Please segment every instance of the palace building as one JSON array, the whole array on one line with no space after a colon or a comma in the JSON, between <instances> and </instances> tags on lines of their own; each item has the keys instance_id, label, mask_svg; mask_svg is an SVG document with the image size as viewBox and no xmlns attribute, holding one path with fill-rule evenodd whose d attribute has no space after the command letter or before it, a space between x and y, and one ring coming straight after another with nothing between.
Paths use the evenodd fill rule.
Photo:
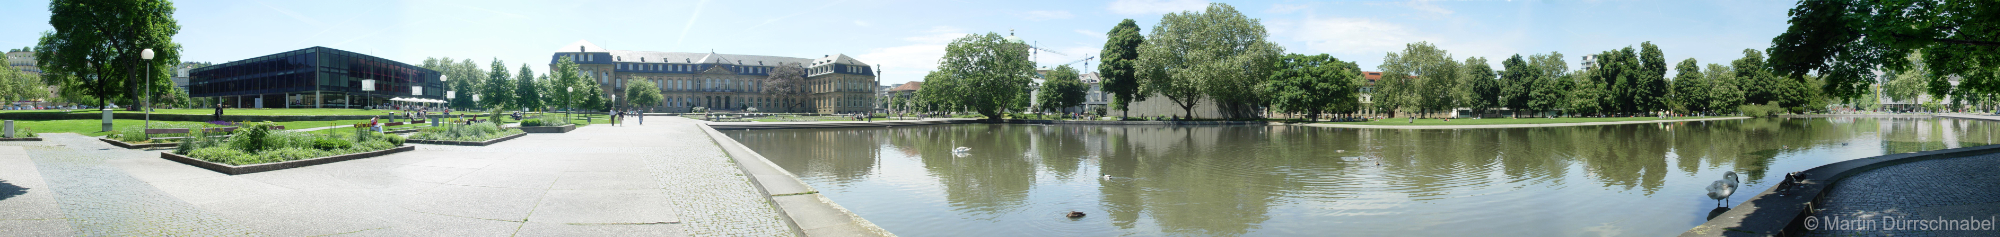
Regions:
<instances>
[{"instance_id":1,"label":"palace building","mask_svg":"<svg viewBox=\"0 0 2000 237\"><path fill-rule=\"evenodd\" d=\"M717 111L765 112L772 113L817 113L822 114L863 113L872 112L879 81L878 71L875 67L841 54L829 55L817 59L792 57L703 53L608 50L586 41L579 41L557 49L552 55L549 72L554 72L559 61L567 58L579 65L579 72L589 79L597 81L608 94L622 92L631 80L646 80L658 86L664 99L657 105L636 105L639 109L660 112L686 112L696 107ZM785 97L763 92L762 88L771 70L783 66L804 67L808 92L804 107L787 106Z\"/></svg>"}]
</instances>

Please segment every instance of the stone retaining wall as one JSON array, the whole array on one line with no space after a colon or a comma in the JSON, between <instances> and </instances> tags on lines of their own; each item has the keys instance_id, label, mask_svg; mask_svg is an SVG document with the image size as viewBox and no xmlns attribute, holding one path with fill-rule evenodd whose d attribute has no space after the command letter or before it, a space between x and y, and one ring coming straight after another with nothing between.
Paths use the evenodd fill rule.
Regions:
<instances>
[{"instance_id":1,"label":"stone retaining wall","mask_svg":"<svg viewBox=\"0 0 2000 237\"><path fill-rule=\"evenodd\" d=\"M1824 202L1832 187L1845 178L1879 168L1920 161L2000 153L2000 145L1983 146L1886 155L1838 162L1800 171L1800 180L1788 187L1782 184L1773 186L1731 209L1684 233L1679 236L1725 236L1746 235L1769 236L1797 236L1809 234L1804 225L1806 217L1816 215L1816 204Z\"/></svg>"},{"instance_id":2,"label":"stone retaining wall","mask_svg":"<svg viewBox=\"0 0 2000 237\"><path fill-rule=\"evenodd\" d=\"M239 166L210 162L169 152L160 152L162 158L230 175L235 175L294 168L316 165L349 160L374 157L406 151L413 151L415 147L406 145L400 147L384 150L332 156L272 163L245 165Z\"/></svg>"}]
</instances>

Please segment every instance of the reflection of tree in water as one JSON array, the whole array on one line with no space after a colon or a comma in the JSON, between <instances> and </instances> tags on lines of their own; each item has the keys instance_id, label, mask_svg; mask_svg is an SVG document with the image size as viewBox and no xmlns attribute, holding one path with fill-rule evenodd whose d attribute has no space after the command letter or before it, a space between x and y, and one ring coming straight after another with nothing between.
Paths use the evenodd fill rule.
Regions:
<instances>
[{"instance_id":1,"label":"reflection of tree in water","mask_svg":"<svg viewBox=\"0 0 2000 237\"><path fill-rule=\"evenodd\" d=\"M1257 145L1271 140L1269 128L1163 127L1128 127L1112 131L1110 140L1126 143L1113 145L1101 161L1104 172L1117 178L1105 183L1105 209L1111 212L1114 224L1130 229L1140 212L1148 213L1166 233L1205 235L1242 235L1267 219L1268 208L1285 192L1297 190L1304 186L1292 180L1284 169L1298 158L1272 155L1269 146Z\"/></svg>"},{"instance_id":2,"label":"reflection of tree in water","mask_svg":"<svg viewBox=\"0 0 2000 237\"><path fill-rule=\"evenodd\" d=\"M1089 127L1079 126L1035 126L1026 128L1027 132L1034 134L1029 136L1034 142L1034 147L1030 149L1036 153L1038 159L1059 179L1068 180L1074 178L1076 172L1081 166L1081 162L1089 156L1087 145L1083 140L1087 135L1083 131Z\"/></svg>"},{"instance_id":3,"label":"reflection of tree in water","mask_svg":"<svg viewBox=\"0 0 2000 237\"><path fill-rule=\"evenodd\" d=\"M730 136L786 170L802 177L830 177L832 182L845 184L859 181L874 170L880 151L881 141L879 137L887 131L871 129L825 129L821 130L778 130L724 131Z\"/></svg>"},{"instance_id":4,"label":"reflection of tree in water","mask_svg":"<svg viewBox=\"0 0 2000 237\"><path fill-rule=\"evenodd\" d=\"M978 214L994 214L1022 206L1035 180L1035 166L1026 155L1029 151L1029 134L1020 127L1004 125L959 125L955 126L926 126L910 129L908 133L900 134L891 140L902 140L915 147L925 168L944 186L947 202L956 208ZM952 149L963 146L971 148L972 152L966 157L957 157L951 154Z\"/></svg>"}]
</instances>

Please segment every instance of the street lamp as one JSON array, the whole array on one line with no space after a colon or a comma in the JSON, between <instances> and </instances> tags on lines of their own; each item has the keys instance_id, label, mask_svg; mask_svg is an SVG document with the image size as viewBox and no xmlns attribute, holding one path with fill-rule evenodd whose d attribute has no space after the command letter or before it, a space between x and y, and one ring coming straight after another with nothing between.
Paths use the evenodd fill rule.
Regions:
<instances>
[{"instance_id":1,"label":"street lamp","mask_svg":"<svg viewBox=\"0 0 2000 237\"><path fill-rule=\"evenodd\" d=\"M141 57L146 62L146 74L142 74L145 78L144 82L146 83L146 96L141 108L145 110L145 121L143 127L146 129L150 129L150 99L151 95L150 86L151 85L150 62L154 57L154 53L150 48L143 49L140 53ZM148 139L150 138L149 134L144 136L144 137ZM107 117L106 123L108 126L109 122Z\"/></svg>"},{"instance_id":2,"label":"street lamp","mask_svg":"<svg viewBox=\"0 0 2000 237\"><path fill-rule=\"evenodd\" d=\"M564 106L565 110L565 116L566 120L565 123L572 122L574 118L571 118L570 114L573 113L573 109L570 105L570 101L573 96L574 90L574 86L570 87L566 87L566 92L564 95L565 102Z\"/></svg>"}]
</instances>

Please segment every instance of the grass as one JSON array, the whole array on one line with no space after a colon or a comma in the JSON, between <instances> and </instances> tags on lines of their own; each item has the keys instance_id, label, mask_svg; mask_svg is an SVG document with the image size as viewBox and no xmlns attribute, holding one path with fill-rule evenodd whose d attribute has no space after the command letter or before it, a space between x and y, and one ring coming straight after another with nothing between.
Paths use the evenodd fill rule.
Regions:
<instances>
[{"instance_id":1,"label":"grass","mask_svg":"<svg viewBox=\"0 0 2000 237\"><path fill-rule=\"evenodd\" d=\"M233 108L224 110L224 115L279 115L290 116L313 115L386 115L390 112L402 112L394 110L331 109L249 109ZM155 114L212 115L215 109L209 109L157 109L152 112ZM60 110L0 110L0 113L66 113L97 114L102 113L98 110L92 109L80 109L67 112ZM142 111L130 111L118 108L114 113L127 114L125 113L136 114L145 113Z\"/></svg>"},{"instance_id":2,"label":"grass","mask_svg":"<svg viewBox=\"0 0 2000 237\"><path fill-rule=\"evenodd\" d=\"M29 128L38 133L75 133L90 136L104 136L112 132L100 132L101 120L92 119L90 120L16 120L16 126ZM339 120L335 121L311 121L275 122L292 130L341 125L348 125L367 122L367 120ZM114 130L145 127L145 120L113 119ZM189 124L198 122L170 121L154 121L155 125L180 124Z\"/></svg>"},{"instance_id":3,"label":"grass","mask_svg":"<svg viewBox=\"0 0 2000 237\"><path fill-rule=\"evenodd\" d=\"M1398 118L1382 119L1365 122L1319 122L1327 124L1379 125L1394 126L1426 126L1449 125L1495 125L1518 124L1545 124L1568 123L1602 122L1639 121L1688 119L1717 118L1722 117L1669 117L1665 118L1653 117L1615 117L1597 118L1593 117L1583 118L1566 118L1522 118L1518 119L1504 118L1460 119L1451 119L1447 122L1443 119L1416 119L1413 124L1408 118Z\"/></svg>"}]
</instances>

